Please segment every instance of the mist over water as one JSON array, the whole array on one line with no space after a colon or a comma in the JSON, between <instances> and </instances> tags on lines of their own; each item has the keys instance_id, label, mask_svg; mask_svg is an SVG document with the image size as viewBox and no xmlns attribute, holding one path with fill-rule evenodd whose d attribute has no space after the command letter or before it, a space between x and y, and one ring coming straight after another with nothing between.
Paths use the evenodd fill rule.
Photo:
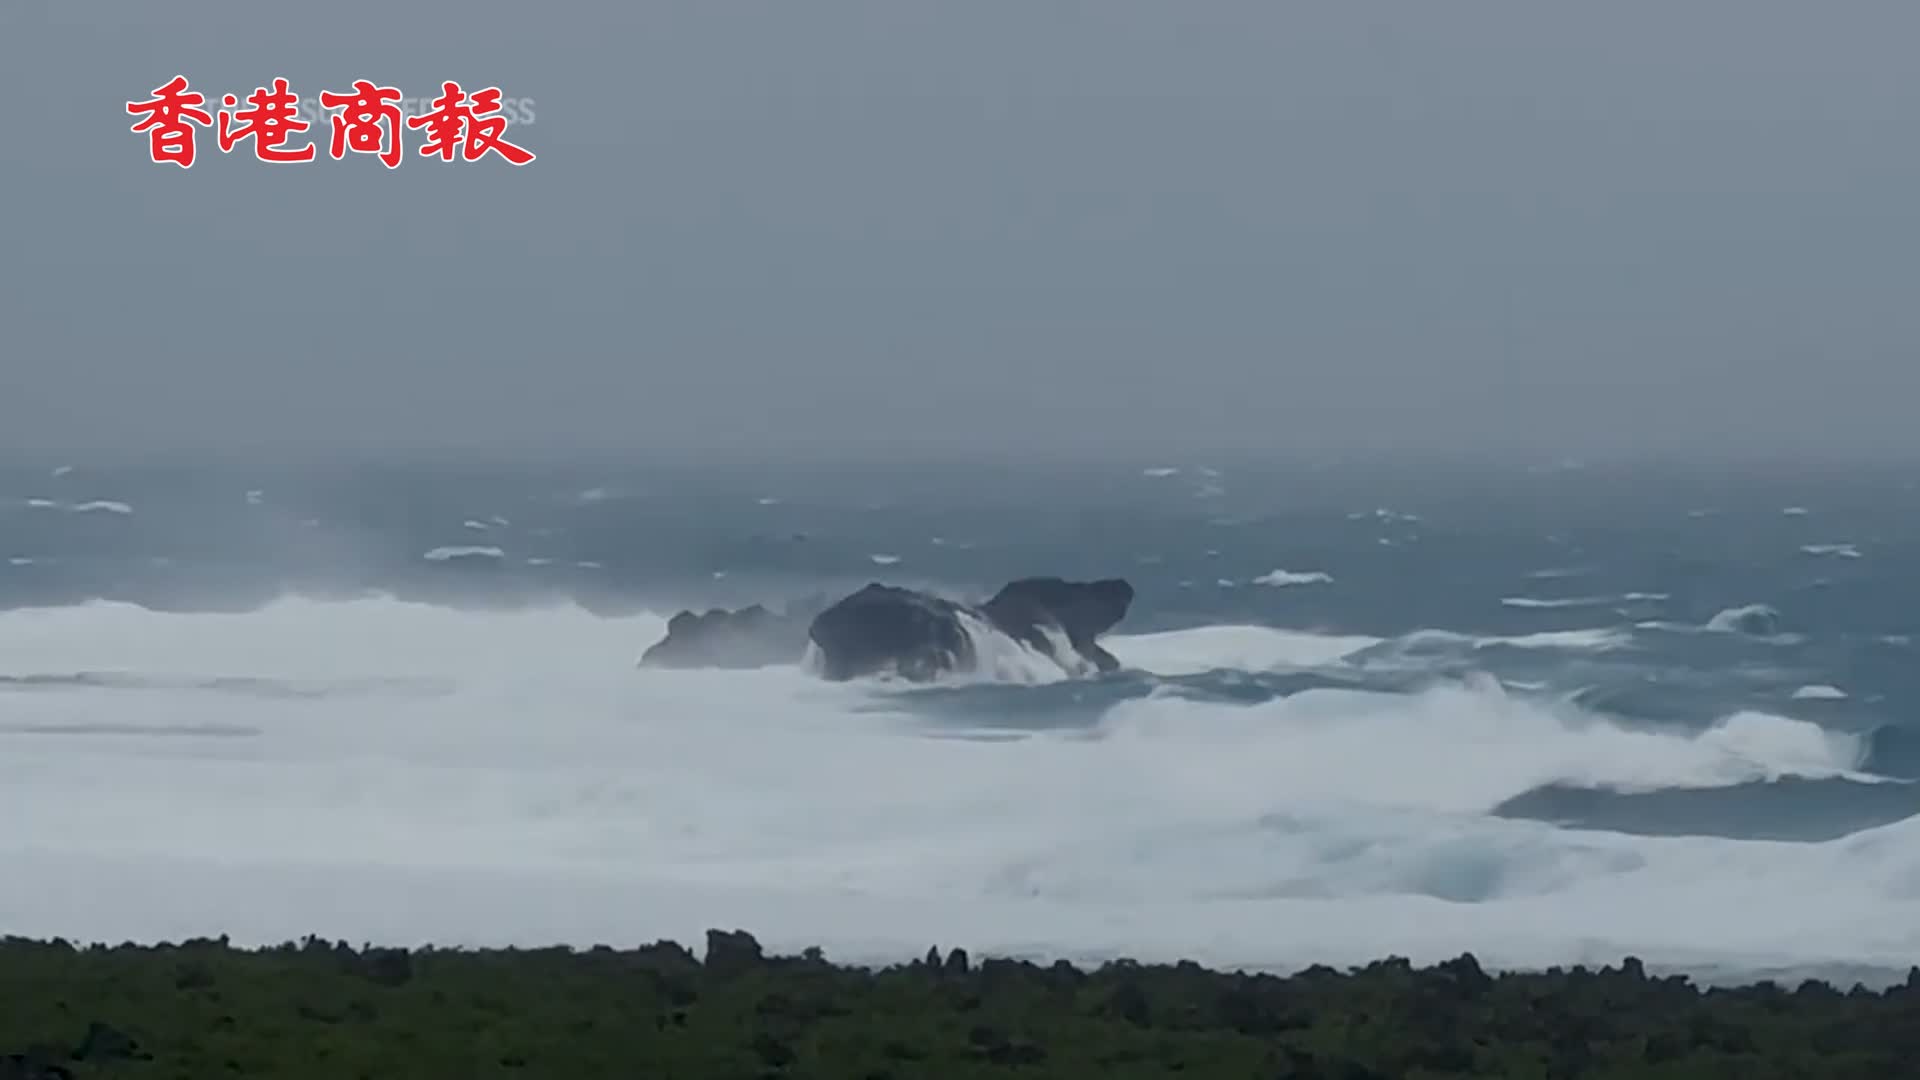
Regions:
<instances>
[{"instance_id":1,"label":"mist over water","mask_svg":"<svg viewBox=\"0 0 1920 1080\"><path fill-rule=\"evenodd\" d=\"M1913 620L1920 525L1900 477L1723 476L1655 483L1594 470L1463 479L1322 469L1295 475L1182 465L1011 477L612 473L602 470L238 474L22 469L0 475L0 919L9 932L118 940L205 934L268 942L313 933L376 941L625 943L744 925L777 949L819 944L840 959L901 959L933 944L1081 959L1126 955L1273 968L1474 952L1489 964L1532 966L1637 956L1701 973L1900 972L1920 958L1920 758ZM1085 680L1006 663L949 685L827 684L794 667L747 672L636 669L677 605L764 602L881 579L978 597L1013 576L1128 576L1140 598L1108 644L1125 670Z\"/></svg>"}]
</instances>

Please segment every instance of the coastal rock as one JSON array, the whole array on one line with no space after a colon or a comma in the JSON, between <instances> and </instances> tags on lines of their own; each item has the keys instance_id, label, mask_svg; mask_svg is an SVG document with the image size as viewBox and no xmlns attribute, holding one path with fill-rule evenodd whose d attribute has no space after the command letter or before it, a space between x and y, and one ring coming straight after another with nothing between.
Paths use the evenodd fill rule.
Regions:
<instances>
[{"instance_id":1,"label":"coastal rock","mask_svg":"<svg viewBox=\"0 0 1920 1080\"><path fill-rule=\"evenodd\" d=\"M1087 583L1068 582L1057 578L1030 578L1009 583L981 608L989 620L1003 632L1043 652L1054 648L1046 632L1049 628L1064 633L1073 650L1090 661L1103 673L1117 670L1120 662L1096 642L1097 636L1106 632L1124 618L1135 595L1132 586L1123 579L1105 579Z\"/></svg>"},{"instance_id":2,"label":"coastal rock","mask_svg":"<svg viewBox=\"0 0 1920 1080\"><path fill-rule=\"evenodd\" d=\"M809 620L825 606L823 598L810 598L791 605L781 614L757 604L739 610L713 609L700 614L686 609L669 619L666 637L646 650L640 660L641 666L664 668L710 668L743 669L798 663L805 654Z\"/></svg>"},{"instance_id":3,"label":"coastal rock","mask_svg":"<svg viewBox=\"0 0 1920 1080\"><path fill-rule=\"evenodd\" d=\"M816 616L809 629L809 638L818 649L820 674L827 679L840 681L889 670L910 681L928 681L943 672L968 668L975 660L974 646L961 621L962 606L927 593L872 582Z\"/></svg>"},{"instance_id":4,"label":"coastal rock","mask_svg":"<svg viewBox=\"0 0 1920 1080\"><path fill-rule=\"evenodd\" d=\"M968 624L993 629L1065 664L1072 652L1102 672L1116 670L1120 663L1095 640L1123 618L1135 594L1130 584L1117 578L1085 583L1053 578L1032 578L1011 582L981 607L970 607L919 591L873 582L815 617L807 633L817 650L819 674L835 682L884 672L921 683L944 673L969 670L978 662L977 645Z\"/></svg>"}]
</instances>

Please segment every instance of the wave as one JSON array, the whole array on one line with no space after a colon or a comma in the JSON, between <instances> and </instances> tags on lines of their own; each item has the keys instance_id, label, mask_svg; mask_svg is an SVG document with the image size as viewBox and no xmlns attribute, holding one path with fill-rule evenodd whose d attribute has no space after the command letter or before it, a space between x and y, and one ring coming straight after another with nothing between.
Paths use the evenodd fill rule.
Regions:
<instances>
[{"instance_id":1,"label":"wave","mask_svg":"<svg viewBox=\"0 0 1920 1080\"><path fill-rule=\"evenodd\" d=\"M1734 633L1757 637L1769 637L1779 634L1781 614L1777 609L1769 605L1756 603L1725 609L1712 616L1705 625L1705 629L1713 632Z\"/></svg>"},{"instance_id":2,"label":"wave","mask_svg":"<svg viewBox=\"0 0 1920 1080\"><path fill-rule=\"evenodd\" d=\"M55 500L39 497L25 499L25 505L31 509L63 509L71 513L83 514L108 513L123 516L134 515L134 508L126 503L113 500L93 500L79 503L63 504Z\"/></svg>"},{"instance_id":3,"label":"wave","mask_svg":"<svg viewBox=\"0 0 1920 1080\"><path fill-rule=\"evenodd\" d=\"M1153 633L1117 634L1104 639L1105 647L1126 666L1161 675L1195 674L1222 669L1257 671L1323 666L1383 643L1383 638L1354 635L1331 635L1253 625L1217 625Z\"/></svg>"},{"instance_id":4,"label":"wave","mask_svg":"<svg viewBox=\"0 0 1920 1080\"><path fill-rule=\"evenodd\" d=\"M1529 609L1555 609L1602 606L1618 602L1622 598L1614 596L1598 596L1563 598L1537 598L1521 596L1502 597L1500 603L1506 607Z\"/></svg>"},{"instance_id":5,"label":"wave","mask_svg":"<svg viewBox=\"0 0 1920 1080\"><path fill-rule=\"evenodd\" d=\"M1494 814L1549 822L1558 826L1655 836L1709 836L1793 842L1829 841L1920 815L1920 784L1872 782L1840 777L1785 776L1722 787L1629 792L1553 783L1500 803Z\"/></svg>"},{"instance_id":6,"label":"wave","mask_svg":"<svg viewBox=\"0 0 1920 1080\"><path fill-rule=\"evenodd\" d=\"M1309 571L1295 572L1282 569L1275 569L1252 580L1252 584L1276 587L1282 587L1312 584L1331 584L1334 580L1330 574L1322 571Z\"/></svg>"},{"instance_id":7,"label":"wave","mask_svg":"<svg viewBox=\"0 0 1920 1080\"><path fill-rule=\"evenodd\" d=\"M1827 791L1920 766L1920 749L1897 731L1848 736L1755 710L1693 728L1638 729L1546 695L1511 695L1485 677L1383 690L1351 655L1382 640L1235 626L1113 636L1107 644L1132 670L1097 680L898 689L815 681L795 667L746 672L635 670L633 652L665 629L655 614L602 618L570 605L477 613L386 599L284 599L244 614L167 614L115 603L0 613L0 670L15 678L112 671L106 683L9 684L0 789L0 923L15 933L115 939L230 933L237 942L323 935L395 942L579 944L695 934L707 925L752 925L776 949L819 943L846 960L904 958L940 939L981 951L1198 960L1254 967L1356 962L1390 951L1424 962L1470 949L1492 966L1560 964L1633 952L1654 963L1751 968L1833 963L1898 964L1920 957L1920 821L1902 821L1819 842L1792 843L1565 828L1491 812L1546 785L1632 792L1752 792L1767 782ZM998 713L1034 703L1034 724L993 738L930 738L928 707ZM334 696L283 697L200 685L211 671L235 685L384 688ZM1044 717L1078 706L1089 722L1054 728ZM193 725L245 738L177 738Z\"/></svg>"},{"instance_id":8,"label":"wave","mask_svg":"<svg viewBox=\"0 0 1920 1080\"><path fill-rule=\"evenodd\" d=\"M1095 675L1098 669L1074 649L1064 633L1055 628L1041 627L1049 647L1043 650L1007 634L969 610L958 612L959 627L966 640L966 656L951 656L942 674L932 681L938 686L993 684L1036 685ZM822 660L817 646L809 640L799 668L811 674L821 671ZM893 685L897 680L884 674L864 680L868 684Z\"/></svg>"},{"instance_id":9,"label":"wave","mask_svg":"<svg viewBox=\"0 0 1920 1080\"><path fill-rule=\"evenodd\" d=\"M506 555L501 548L494 546L470 545L454 545L438 547L427 551L421 556L428 561L442 562L471 559L500 560Z\"/></svg>"}]
</instances>

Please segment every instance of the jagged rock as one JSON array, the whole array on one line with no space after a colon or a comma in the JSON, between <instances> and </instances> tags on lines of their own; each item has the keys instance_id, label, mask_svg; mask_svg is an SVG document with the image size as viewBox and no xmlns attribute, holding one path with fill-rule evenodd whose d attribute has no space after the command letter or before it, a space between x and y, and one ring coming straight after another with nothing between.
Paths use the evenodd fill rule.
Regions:
<instances>
[{"instance_id":1,"label":"jagged rock","mask_svg":"<svg viewBox=\"0 0 1920 1080\"><path fill-rule=\"evenodd\" d=\"M992 628L1066 665L1081 659L1103 672L1118 669L1118 661L1095 640L1123 618L1135 594L1131 585L1120 578L1082 583L1053 578L1032 578L1011 582L977 609L923 592L872 582L815 617L807 633L818 651L820 675L835 681L888 672L911 681L928 681L944 673L972 669L978 658L969 622Z\"/></svg>"},{"instance_id":2,"label":"jagged rock","mask_svg":"<svg viewBox=\"0 0 1920 1080\"><path fill-rule=\"evenodd\" d=\"M741 930L725 931L710 929L706 933L707 943L705 965L708 971L721 976L737 974L762 965L765 961L762 947L750 933Z\"/></svg>"},{"instance_id":3,"label":"jagged rock","mask_svg":"<svg viewBox=\"0 0 1920 1080\"><path fill-rule=\"evenodd\" d=\"M1007 634L1044 652L1052 648L1045 631L1049 626L1063 632L1073 649L1105 672L1117 670L1120 662L1094 640L1124 618L1135 595L1131 584L1121 579L1105 579L1087 583L1068 582L1058 578L1031 578L1010 582L981 608L993 624Z\"/></svg>"},{"instance_id":4,"label":"jagged rock","mask_svg":"<svg viewBox=\"0 0 1920 1080\"><path fill-rule=\"evenodd\" d=\"M973 644L961 621L961 605L926 593L873 582L819 614L809 627L809 637L820 651L820 675L838 681L889 670L911 681L928 681L943 672L970 668L975 658Z\"/></svg>"},{"instance_id":5,"label":"jagged rock","mask_svg":"<svg viewBox=\"0 0 1920 1080\"><path fill-rule=\"evenodd\" d=\"M744 669L796 663L805 655L809 620L826 606L823 598L808 598L789 605L781 614L757 604L735 611L715 608L701 614L685 609L669 619L666 637L645 651L639 663L647 667Z\"/></svg>"}]
</instances>

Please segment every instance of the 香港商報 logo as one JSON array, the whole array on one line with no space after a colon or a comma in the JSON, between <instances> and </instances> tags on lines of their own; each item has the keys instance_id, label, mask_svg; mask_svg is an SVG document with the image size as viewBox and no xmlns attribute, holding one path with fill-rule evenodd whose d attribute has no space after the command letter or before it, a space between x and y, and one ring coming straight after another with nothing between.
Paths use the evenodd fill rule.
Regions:
<instances>
[{"instance_id":1,"label":"\u9999\u6e2f\u5546\u5831 logo","mask_svg":"<svg viewBox=\"0 0 1920 1080\"><path fill-rule=\"evenodd\" d=\"M397 168L405 158L405 134L417 130L423 136L418 153L444 161L477 161L492 153L517 166L533 162L537 155L504 137L510 124L533 122L532 99L504 99L497 85L469 93L456 81L444 81L436 97L408 98L399 88L361 79L342 90L324 90L304 104L318 117L327 118L327 155L338 161L352 153L376 156L388 169ZM291 147L288 142L314 126L301 116L303 103L285 78L275 77L269 86L256 87L243 99L227 93L216 115L207 111L205 95L191 89L185 75L179 75L152 90L148 99L126 102L127 113L141 118L130 129L149 136L150 160L190 168L197 158L196 127L214 129L218 151L227 155L243 141L251 141L256 159L270 163L311 162L319 156L319 141Z\"/></svg>"}]
</instances>

